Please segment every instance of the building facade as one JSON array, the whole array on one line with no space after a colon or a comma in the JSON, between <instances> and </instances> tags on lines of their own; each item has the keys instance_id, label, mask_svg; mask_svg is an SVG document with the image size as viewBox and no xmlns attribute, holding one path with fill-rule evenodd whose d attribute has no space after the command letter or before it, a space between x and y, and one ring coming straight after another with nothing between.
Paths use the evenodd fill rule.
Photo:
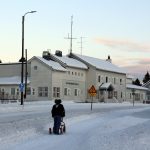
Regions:
<instances>
[{"instance_id":1,"label":"building facade","mask_svg":"<svg viewBox=\"0 0 150 150\"><path fill-rule=\"evenodd\" d=\"M61 51L56 51L56 54L51 54L47 51L44 51L42 57L35 56L28 60L27 71L28 72L27 77L26 100L52 100L56 98L60 98L66 100L72 100L78 102L86 102L91 101L91 97L88 92L91 86L94 86L97 92L96 96L94 97L94 101L101 102L115 102L132 101L132 96L130 95L132 91L133 87L129 86L131 82L127 77L125 71L112 63L109 55L108 60L103 60L87 56L80 55L71 53L65 56L63 56ZM19 86L21 79L20 77L21 65L20 63L0 64L0 93L1 99L20 99L20 91ZM140 93L140 101L146 98L145 97L146 88L142 88L136 87L137 91L135 92ZM139 96L136 97L139 98Z\"/></svg>"}]
</instances>

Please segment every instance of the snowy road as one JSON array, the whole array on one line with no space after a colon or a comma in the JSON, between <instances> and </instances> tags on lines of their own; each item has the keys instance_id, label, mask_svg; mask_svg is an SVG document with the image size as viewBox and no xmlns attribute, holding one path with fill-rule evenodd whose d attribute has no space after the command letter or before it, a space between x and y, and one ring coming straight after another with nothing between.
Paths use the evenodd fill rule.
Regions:
<instances>
[{"instance_id":1,"label":"snowy road","mask_svg":"<svg viewBox=\"0 0 150 150\"><path fill-rule=\"evenodd\" d=\"M131 104L94 104L93 110L91 112L89 104L82 104L64 103L67 113L65 120L67 127L67 133L63 135L49 135L47 131L49 124L50 118L48 115L51 107L45 104L41 105L26 106L22 109L18 108L13 108L9 111L3 111L0 116L0 130L0 140L1 150L34 150L32 149L41 150L49 150L53 149L58 150L119 150L148 150L150 146L149 142L150 138L149 136L150 134L150 112L149 105L138 105L133 108ZM23 115L24 119L21 119Z\"/></svg>"}]
</instances>

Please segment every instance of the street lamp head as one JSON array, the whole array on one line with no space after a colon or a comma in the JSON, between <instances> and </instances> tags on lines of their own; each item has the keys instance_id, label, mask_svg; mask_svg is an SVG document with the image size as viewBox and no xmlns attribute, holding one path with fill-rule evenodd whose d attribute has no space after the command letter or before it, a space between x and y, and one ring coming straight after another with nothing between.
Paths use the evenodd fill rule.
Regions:
<instances>
[{"instance_id":1,"label":"street lamp head","mask_svg":"<svg viewBox=\"0 0 150 150\"><path fill-rule=\"evenodd\" d=\"M32 11L29 13L34 13L38 11L36 11Z\"/></svg>"},{"instance_id":2,"label":"street lamp head","mask_svg":"<svg viewBox=\"0 0 150 150\"><path fill-rule=\"evenodd\" d=\"M29 11L28 13L27 11L24 15L24 16L30 13L34 13L38 11Z\"/></svg>"}]
</instances>

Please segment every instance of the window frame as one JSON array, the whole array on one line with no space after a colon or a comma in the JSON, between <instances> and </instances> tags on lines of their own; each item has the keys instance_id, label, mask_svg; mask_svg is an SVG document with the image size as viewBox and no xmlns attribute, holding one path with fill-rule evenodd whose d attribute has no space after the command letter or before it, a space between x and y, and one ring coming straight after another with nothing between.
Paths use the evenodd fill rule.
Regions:
<instances>
[{"instance_id":1,"label":"window frame","mask_svg":"<svg viewBox=\"0 0 150 150\"><path fill-rule=\"evenodd\" d=\"M48 87L38 87L38 97L48 97Z\"/></svg>"}]
</instances>

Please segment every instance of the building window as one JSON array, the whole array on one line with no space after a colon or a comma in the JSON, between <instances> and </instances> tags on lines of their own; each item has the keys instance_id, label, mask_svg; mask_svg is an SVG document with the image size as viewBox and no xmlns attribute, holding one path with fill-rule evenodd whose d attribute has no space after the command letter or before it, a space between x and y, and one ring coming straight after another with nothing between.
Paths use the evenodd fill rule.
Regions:
<instances>
[{"instance_id":1,"label":"building window","mask_svg":"<svg viewBox=\"0 0 150 150\"><path fill-rule=\"evenodd\" d=\"M106 84L108 81L108 77L106 77Z\"/></svg>"},{"instance_id":2,"label":"building window","mask_svg":"<svg viewBox=\"0 0 150 150\"><path fill-rule=\"evenodd\" d=\"M48 87L38 87L38 96L41 97L48 97Z\"/></svg>"},{"instance_id":3,"label":"building window","mask_svg":"<svg viewBox=\"0 0 150 150\"><path fill-rule=\"evenodd\" d=\"M75 77L77 74L77 72L75 72Z\"/></svg>"},{"instance_id":4,"label":"building window","mask_svg":"<svg viewBox=\"0 0 150 150\"><path fill-rule=\"evenodd\" d=\"M101 80L101 76L98 76L98 82L102 81Z\"/></svg>"},{"instance_id":5,"label":"building window","mask_svg":"<svg viewBox=\"0 0 150 150\"><path fill-rule=\"evenodd\" d=\"M79 96L80 94L80 90L79 89L75 89L74 94L75 96Z\"/></svg>"},{"instance_id":6,"label":"building window","mask_svg":"<svg viewBox=\"0 0 150 150\"><path fill-rule=\"evenodd\" d=\"M70 75L70 71L68 71L69 76Z\"/></svg>"},{"instance_id":7,"label":"building window","mask_svg":"<svg viewBox=\"0 0 150 150\"><path fill-rule=\"evenodd\" d=\"M31 95L31 87L27 87L27 95Z\"/></svg>"},{"instance_id":8,"label":"building window","mask_svg":"<svg viewBox=\"0 0 150 150\"><path fill-rule=\"evenodd\" d=\"M135 93L135 100L138 101L140 100L140 93Z\"/></svg>"},{"instance_id":9,"label":"building window","mask_svg":"<svg viewBox=\"0 0 150 150\"><path fill-rule=\"evenodd\" d=\"M116 78L114 78L114 84L116 84Z\"/></svg>"},{"instance_id":10,"label":"building window","mask_svg":"<svg viewBox=\"0 0 150 150\"><path fill-rule=\"evenodd\" d=\"M114 91L114 96L117 100L117 91Z\"/></svg>"},{"instance_id":11,"label":"building window","mask_svg":"<svg viewBox=\"0 0 150 150\"><path fill-rule=\"evenodd\" d=\"M81 76L83 76L83 73L81 73Z\"/></svg>"},{"instance_id":12,"label":"building window","mask_svg":"<svg viewBox=\"0 0 150 150\"><path fill-rule=\"evenodd\" d=\"M67 88L64 88L64 95L66 96L70 96L71 94L71 89Z\"/></svg>"},{"instance_id":13,"label":"building window","mask_svg":"<svg viewBox=\"0 0 150 150\"><path fill-rule=\"evenodd\" d=\"M60 97L60 87L53 87L53 97L58 98Z\"/></svg>"},{"instance_id":14,"label":"building window","mask_svg":"<svg viewBox=\"0 0 150 150\"><path fill-rule=\"evenodd\" d=\"M15 88L11 88L11 95L15 95Z\"/></svg>"},{"instance_id":15,"label":"building window","mask_svg":"<svg viewBox=\"0 0 150 150\"><path fill-rule=\"evenodd\" d=\"M34 70L37 70L37 66L34 66Z\"/></svg>"},{"instance_id":16,"label":"building window","mask_svg":"<svg viewBox=\"0 0 150 150\"><path fill-rule=\"evenodd\" d=\"M67 88L64 88L64 95L67 96Z\"/></svg>"},{"instance_id":17,"label":"building window","mask_svg":"<svg viewBox=\"0 0 150 150\"><path fill-rule=\"evenodd\" d=\"M77 96L78 94L77 89L75 89L75 91L74 95Z\"/></svg>"},{"instance_id":18,"label":"building window","mask_svg":"<svg viewBox=\"0 0 150 150\"><path fill-rule=\"evenodd\" d=\"M121 99L123 97L123 93L121 91Z\"/></svg>"},{"instance_id":19,"label":"building window","mask_svg":"<svg viewBox=\"0 0 150 150\"><path fill-rule=\"evenodd\" d=\"M78 76L80 76L80 72L78 72Z\"/></svg>"},{"instance_id":20,"label":"building window","mask_svg":"<svg viewBox=\"0 0 150 150\"><path fill-rule=\"evenodd\" d=\"M35 89L33 87L32 91L32 95L35 95Z\"/></svg>"},{"instance_id":21,"label":"building window","mask_svg":"<svg viewBox=\"0 0 150 150\"><path fill-rule=\"evenodd\" d=\"M15 94L19 95L19 89L17 89L17 93Z\"/></svg>"},{"instance_id":22,"label":"building window","mask_svg":"<svg viewBox=\"0 0 150 150\"><path fill-rule=\"evenodd\" d=\"M71 94L71 89L67 89L69 90L66 92L68 92L68 96L72 95Z\"/></svg>"},{"instance_id":23,"label":"building window","mask_svg":"<svg viewBox=\"0 0 150 150\"><path fill-rule=\"evenodd\" d=\"M122 85L122 79L120 79L120 85Z\"/></svg>"}]
</instances>

